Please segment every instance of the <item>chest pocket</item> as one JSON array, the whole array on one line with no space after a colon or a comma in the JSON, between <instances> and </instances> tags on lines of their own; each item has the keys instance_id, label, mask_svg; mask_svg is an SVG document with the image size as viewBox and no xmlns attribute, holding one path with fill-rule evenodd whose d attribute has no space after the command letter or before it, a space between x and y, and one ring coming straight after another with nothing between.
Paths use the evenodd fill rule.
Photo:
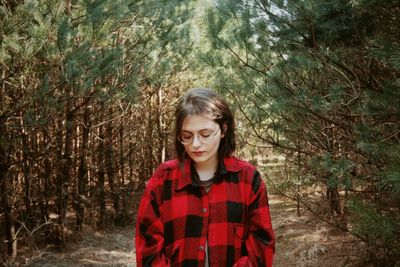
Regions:
<instances>
[{"instance_id":1,"label":"chest pocket","mask_svg":"<svg viewBox=\"0 0 400 267\"><path fill-rule=\"evenodd\" d=\"M230 223L244 223L245 214L243 213L245 212L243 203L235 202L231 201L227 201L226 203L227 207L227 221Z\"/></svg>"}]
</instances>

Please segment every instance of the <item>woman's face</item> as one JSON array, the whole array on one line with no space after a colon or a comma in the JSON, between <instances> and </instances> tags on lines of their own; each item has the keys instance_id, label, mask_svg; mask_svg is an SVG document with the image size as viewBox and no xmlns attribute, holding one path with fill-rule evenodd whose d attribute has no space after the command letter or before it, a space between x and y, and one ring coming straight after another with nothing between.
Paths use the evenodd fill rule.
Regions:
<instances>
[{"instance_id":1,"label":"woman's face","mask_svg":"<svg viewBox=\"0 0 400 267\"><path fill-rule=\"evenodd\" d=\"M203 115L193 115L185 118L182 125L181 134L180 139L190 144L183 144L184 147L187 154L193 159L196 164L207 164L205 165L216 163L218 159L218 150L221 139L224 137L224 133L222 133L219 125L213 120Z\"/></svg>"}]
</instances>

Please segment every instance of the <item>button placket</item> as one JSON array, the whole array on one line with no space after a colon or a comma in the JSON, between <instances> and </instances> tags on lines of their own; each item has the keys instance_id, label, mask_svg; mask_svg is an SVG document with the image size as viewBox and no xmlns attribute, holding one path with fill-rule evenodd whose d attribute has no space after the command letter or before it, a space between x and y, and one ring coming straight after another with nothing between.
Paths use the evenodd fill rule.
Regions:
<instances>
[{"instance_id":1,"label":"button placket","mask_svg":"<svg viewBox=\"0 0 400 267\"><path fill-rule=\"evenodd\" d=\"M202 201L202 206L200 210L200 213L203 217L204 228L203 229L203 235L201 239L200 243L198 247L198 251L202 256L200 257L206 257L207 255L206 256L208 234L209 214L209 195L207 194L203 196Z\"/></svg>"}]
</instances>

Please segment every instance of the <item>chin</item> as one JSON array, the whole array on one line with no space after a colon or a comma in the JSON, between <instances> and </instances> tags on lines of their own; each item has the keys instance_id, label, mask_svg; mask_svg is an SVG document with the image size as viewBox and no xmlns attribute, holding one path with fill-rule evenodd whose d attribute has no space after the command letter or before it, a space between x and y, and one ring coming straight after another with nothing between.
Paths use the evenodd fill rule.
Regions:
<instances>
[{"instance_id":1,"label":"chin","mask_svg":"<svg viewBox=\"0 0 400 267\"><path fill-rule=\"evenodd\" d=\"M199 163L204 162L208 160L209 159L203 156L197 156L193 155L191 156L190 156L193 161L197 163Z\"/></svg>"},{"instance_id":2,"label":"chin","mask_svg":"<svg viewBox=\"0 0 400 267\"><path fill-rule=\"evenodd\" d=\"M191 158L194 162L199 163L206 161L207 160L202 158L196 157L191 157Z\"/></svg>"}]
</instances>

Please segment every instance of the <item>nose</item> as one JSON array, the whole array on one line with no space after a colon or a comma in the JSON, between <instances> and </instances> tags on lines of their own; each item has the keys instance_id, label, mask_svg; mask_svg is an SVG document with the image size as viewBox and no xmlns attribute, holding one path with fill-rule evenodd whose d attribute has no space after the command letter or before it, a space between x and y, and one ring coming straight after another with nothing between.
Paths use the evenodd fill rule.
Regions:
<instances>
[{"instance_id":1,"label":"nose","mask_svg":"<svg viewBox=\"0 0 400 267\"><path fill-rule=\"evenodd\" d=\"M200 147L201 145L201 143L197 135L194 135L193 137L193 141L192 143L193 147Z\"/></svg>"}]
</instances>

